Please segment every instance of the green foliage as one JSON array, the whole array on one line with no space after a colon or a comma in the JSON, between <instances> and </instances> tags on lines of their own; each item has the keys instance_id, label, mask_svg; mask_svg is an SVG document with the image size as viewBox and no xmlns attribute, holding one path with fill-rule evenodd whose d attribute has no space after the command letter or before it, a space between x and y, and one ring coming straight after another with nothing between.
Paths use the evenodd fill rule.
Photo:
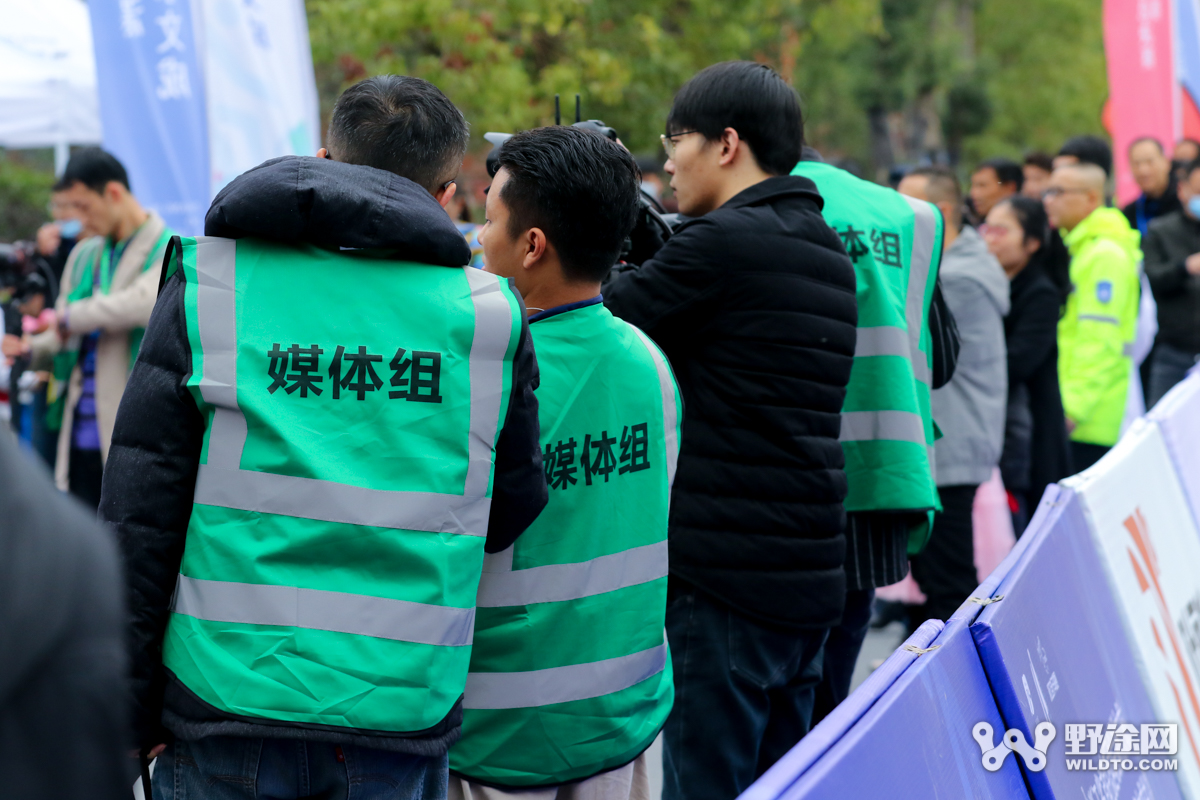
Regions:
<instances>
[{"instance_id":1,"label":"green foliage","mask_svg":"<svg viewBox=\"0 0 1200 800\"><path fill-rule=\"evenodd\" d=\"M1094 0L618 0L308 0L309 20L323 109L327 114L340 89L367 75L392 72L422 76L440 86L465 112L480 150L483 131L520 129L552 123L554 93L562 94L564 117L572 118L574 93L583 94L584 115L613 124L634 152L653 153L674 93L695 71L718 61L744 57L773 65L798 88L804 102L809 140L828 154L846 156L877 166L947 152L972 160L999 153L1019 154L1026 146L1054 150L1068 134L1101 131L1099 116L1106 90L1101 29L1101 4Z\"/></svg>"},{"instance_id":2,"label":"green foliage","mask_svg":"<svg viewBox=\"0 0 1200 800\"><path fill-rule=\"evenodd\" d=\"M54 181L53 173L20 165L0 156L0 241L6 242L21 239L32 239L38 227L48 219L47 207L50 197L50 188Z\"/></svg>"},{"instance_id":3,"label":"green foliage","mask_svg":"<svg viewBox=\"0 0 1200 800\"><path fill-rule=\"evenodd\" d=\"M601 118L618 129L635 152L654 152L673 93L696 71L719 60L754 58L791 73L809 43L820 40L822 54L845 55L861 35L878 27L877 0L655 0L310 0L308 5L315 62L325 88L340 87L371 73L394 72L422 76L439 86L466 114L477 138L486 130L511 130L552 123L554 93L563 95L565 116L573 114L573 94L582 92L585 116ZM328 110L337 90L322 98Z\"/></svg>"},{"instance_id":4,"label":"green foliage","mask_svg":"<svg viewBox=\"0 0 1200 800\"><path fill-rule=\"evenodd\" d=\"M995 155L1020 156L1026 149L1038 149L1053 153L1071 135L1087 133L1105 135L1100 116L1108 93L1103 45L1102 4L1097 0L982 0L976 16L979 67L985 78L995 114L989 127L966 143L966 155L970 162Z\"/></svg>"}]
</instances>

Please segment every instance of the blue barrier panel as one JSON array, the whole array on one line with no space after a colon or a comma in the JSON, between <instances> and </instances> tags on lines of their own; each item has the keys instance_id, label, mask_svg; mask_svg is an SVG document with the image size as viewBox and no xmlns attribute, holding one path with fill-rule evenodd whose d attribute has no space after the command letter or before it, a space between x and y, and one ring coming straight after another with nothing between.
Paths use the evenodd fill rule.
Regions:
<instances>
[{"instance_id":1,"label":"blue barrier panel","mask_svg":"<svg viewBox=\"0 0 1200 800\"><path fill-rule=\"evenodd\" d=\"M1018 728L1029 744L1035 743L1037 725L1049 721L1056 727L1043 767L1036 771L1014 753L1010 760L1019 761L1035 800L1082 797L1171 799L1183 797L1173 773L1068 770L1068 757L1076 766L1090 758L1098 765L1100 747L1070 745L1076 756L1068 756L1066 723L1139 723L1156 721L1154 711L1133 657L1079 500L1071 489L1049 487L1037 516L1021 540L1025 546L995 590L1001 599L982 610L970 629L1007 729ZM995 730L997 743L1003 731Z\"/></svg>"},{"instance_id":2,"label":"blue barrier panel","mask_svg":"<svg viewBox=\"0 0 1200 800\"><path fill-rule=\"evenodd\" d=\"M799 743L765 773L740 796L740 800L773 800L794 783L856 723L918 657L917 652L928 647L945 626L940 620L927 620L895 651L848 697L828 715Z\"/></svg>"},{"instance_id":3,"label":"blue barrier panel","mask_svg":"<svg viewBox=\"0 0 1200 800\"><path fill-rule=\"evenodd\" d=\"M739 800L769 800L793 794L787 791L812 769L849 732L854 728L881 698L887 698L891 688L919 656L910 647L918 651L928 648L942 632L944 625L941 621L932 620L925 623L856 690L787 754L742 794ZM972 594L976 601L967 601L955 612L948 624L965 631L983 607L977 601L990 597L1003 576L1020 555L1026 543L1021 539L1010 554ZM987 689L982 670L976 668L975 673L985 696ZM942 642L938 640L930 655L941 648ZM894 743L884 749L889 751L897 749ZM913 736L905 736L903 742L913 740ZM1024 798L1028 795L1023 792L1015 796ZM975 763L980 764L980 758L976 756ZM1010 795L981 795L1006 797ZM822 793L829 787L821 787Z\"/></svg>"},{"instance_id":4,"label":"blue barrier panel","mask_svg":"<svg viewBox=\"0 0 1200 800\"><path fill-rule=\"evenodd\" d=\"M1008 759L994 772L983 768L981 750L973 733L982 721L996 731L1002 730L1002 719L990 690L969 631L969 613L958 619L952 618L930 647L937 647L918 657L856 723L791 786L779 795L780 800L866 799L940 798L1027 799L1029 795L1015 760Z\"/></svg>"},{"instance_id":5,"label":"blue barrier panel","mask_svg":"<svg viewBox=\"0 0 1200 800\"><path fill-rule=\"evenodd\" d=\"M1189 505L1196 520L1200 521L1200 372L1194 369L1187 379L1176 385L1146 416L1158 424L1170 455L1188 499Z\"/></svg>"}]
</instances>

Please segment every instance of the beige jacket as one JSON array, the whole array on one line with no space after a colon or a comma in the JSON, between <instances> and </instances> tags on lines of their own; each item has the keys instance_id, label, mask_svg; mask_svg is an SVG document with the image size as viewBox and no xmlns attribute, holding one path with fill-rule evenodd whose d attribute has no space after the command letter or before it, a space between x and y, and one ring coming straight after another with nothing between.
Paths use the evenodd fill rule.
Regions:
<instances>
[{"instance_id":1,"label":"beige jacket","mask_svg":"<svg viewBox=\"0 0 1200 800\"><path fill-rule=\"evenodd\" d=\"M125 249L115 269L108 294L94 293L90 298L68 303L67 298L75 288L84 265L77 263L84 242L75 245L65 265L56 310L60 317L66 312L73 347L78 345L78 337L98 330L102 331L97 344L95 374L96 415L100 438L102 459L106 461L119 404L127 381L130 365L130 330L147 326L157 296L163 249L150 253L166 225L160 217L152 211L149 218L135 234ZM82 392L81 368L78 364L70 376L58 446L55 479L59 489L69 491L68 477L74 413ZM53 328L31 339L34 362L45 366L64 345ZM150 268L142 270L153 255Z\"/></svg>"}]
</instances>

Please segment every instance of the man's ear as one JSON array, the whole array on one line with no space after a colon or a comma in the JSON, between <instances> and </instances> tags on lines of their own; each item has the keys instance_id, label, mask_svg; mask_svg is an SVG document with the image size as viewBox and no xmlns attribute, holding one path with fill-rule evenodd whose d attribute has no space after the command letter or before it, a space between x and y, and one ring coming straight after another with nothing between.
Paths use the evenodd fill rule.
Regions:
<instances>
[{"instance_id":1,"label":"man's ear","mask_svg":"<svg viewBox=\"0 0 1200 800\"><path fill-rule=\"evenodd\" d=\"M331 159L328 149L324 147L320 147L315 154L317 158L326 159Z\"/></svg>"},{"instance_id":2,"label":"man's ear","mask_svg":"<svg viewBox=\"0 0 1200 800\"><path fill-rule=\"evenodd\" d=\"M452 182L441 188L434 195L434 197L444 210L456 194L457 186L456 182Z\"/></svg>"},{"instance_id":3,"label":"man's ear","mask_svg":"<svg viewBox=\"0 0 1200 800\"><path fill-rule=\"evenodd\" d=\"M124 186L117 181L109 181L105 186L103 194L105 200L111 203L119 203L125 191Z\"/></svg>"},{"instance_id":4,"label":"man's ear","mask_svg":"<svg viewBox=\"0 0 1200 800\"><path fill-rule=\"evenodd\" d=\"M723 130L720 141L720 151L719 164L722 166L728 166L736 159L739 151L744 148L744 144L740 141L740 137L735 129L728 127Z\"/></svg>"},{"instance_id":5,"label":"man's ear","mask_svg":"<svg viewBox=\"0 0 1200 800\"><path fill-rule=\"evenodd\" d=\"M526 251L522 266L526 269L531 268L541 260L550 246L543 230L535 227L525 232L525 247Z\"/></svg>"}]
</instances>

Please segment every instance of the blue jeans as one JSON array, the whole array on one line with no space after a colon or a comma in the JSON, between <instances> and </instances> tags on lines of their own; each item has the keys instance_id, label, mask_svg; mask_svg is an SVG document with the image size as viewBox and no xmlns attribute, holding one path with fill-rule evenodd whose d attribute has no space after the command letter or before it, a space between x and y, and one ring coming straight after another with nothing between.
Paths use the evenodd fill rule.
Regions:
<instances>
[{"instance_id":1,"label":"blue jeans","mask_svg":"<svg viewBox=\"0 0 1200 800\"><path fill-rule=\"evenodd\" d=\"M1197 362L1197 356L1163 342L1159 341L1154 350L1150 373L1150 383L1147 395L1147 407L1151 408L1178 383L1183 380L1187 373Z\"/></svg>"},{"instance_id":2,"label":"blue jeans","mask_svg":"<svg viewBox=\"0 0 1200 800\"><path fill-rule=\"evenodd\" d=\"M674 672L675 704L664 728L664 800L733 800L809 731L816 688L822 677L822 650L829 630L793 631L770 628L750 620L701 592L691 591L670 598L666 622Z\"/></svg>"},{"instance_id":3,"label":"blue jeans","mask_svg":"<svg viewBox=\"0 0 1200 800\"><path fill-rule=\"evenodd\" d=\"M869 628L875 592L874 588L848 591L842 622L831 630L824 648L822 666L822 679L816 691L814 708L811 723L814 727L837 707L850 693L855 667Z\"/></svg>"},{"instance_id":4,"label":"blue jeans","mask_svg":"<svg viewBox=\"0 0 1200 800\"><path fill-rule=\"evenodd\" d=\"M323 800L444 800L447 794L448 756L424 757L359 747L298 740L225 737L215 736L193 741L176 740L159 756L152 780L154 800Z\"/></svg>"}]
</instances>

